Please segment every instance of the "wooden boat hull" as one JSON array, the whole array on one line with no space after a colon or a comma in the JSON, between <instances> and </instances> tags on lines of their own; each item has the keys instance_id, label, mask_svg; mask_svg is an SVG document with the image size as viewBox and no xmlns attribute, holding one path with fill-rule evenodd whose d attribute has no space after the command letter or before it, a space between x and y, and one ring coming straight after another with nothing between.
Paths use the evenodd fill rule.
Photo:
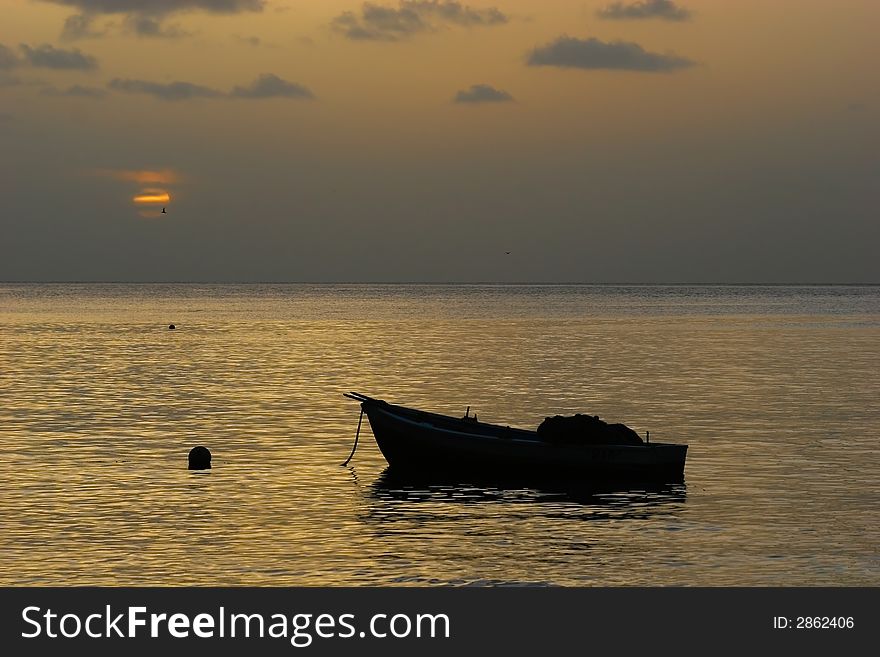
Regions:
<instances>
[{"instance_id":1,"label":"wooden boat hull","mask_svg":"<svg viewBox=\"0 0 880 657\"><path fill-rule=\"evenodd\" d=\"M393 405L370 399L362 403L380 451L392 468L413 472L455 472L468 471L501 476L520 474L548 477L557 476L608 480L631 479L675 482L683 479L687 445L656 443L637 446L627 445L579 445L550 443L539 439L535 432L463 420Z\"/></svg>"}]
</instances>

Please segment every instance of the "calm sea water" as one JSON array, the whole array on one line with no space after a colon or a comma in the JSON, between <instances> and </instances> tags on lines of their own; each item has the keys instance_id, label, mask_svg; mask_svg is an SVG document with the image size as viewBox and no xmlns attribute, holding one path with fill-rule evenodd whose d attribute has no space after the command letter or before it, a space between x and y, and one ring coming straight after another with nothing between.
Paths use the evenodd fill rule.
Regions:
<instances>
[{"instance_id":1,"label":"calm sea water","mask_svg":"<svg viewBox=\"0 0 880 657\"><path fill-rule=\"evenodd\" d=\"M0 581L4 585L468 585L880 585L880 287L658 287L302 285L81 285L0 284ZM348 389L454 415L471 406L483 420L534 428L547 414L585 412L626 423L655 440L690 444L685 484L656 489L582 490L400 484L389 477L368 428L351 466L340 467L352 444L359 408L340 394ZM186 453L198 443L214 452L214 469L201 473L186 470Z\"/></svg>"}]
</instances>

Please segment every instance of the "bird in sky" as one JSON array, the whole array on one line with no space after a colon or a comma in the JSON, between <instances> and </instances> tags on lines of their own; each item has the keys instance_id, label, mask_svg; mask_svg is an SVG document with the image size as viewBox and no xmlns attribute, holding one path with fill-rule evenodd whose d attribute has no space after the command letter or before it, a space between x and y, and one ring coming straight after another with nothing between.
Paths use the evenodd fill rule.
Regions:
<instances>
[{"instance_id":1,"label":"bird in sky","mask_svg":"<svg viewBox=\"0 0 880 657\"><path fill-rule=\"evenodd\" d=\"M508 255L512 253L510 251L506 251L506 252L504 253Z\"/></svg>"},{"instance_id":2,"label":"bird in sky","mask_svg":"<svg viewBox=\"0 0 880 657\"><path fill-rule=\"evenodd\" d=\"M162 214L166 214L166 209L164 206L161 212Z\"/></svg>"}]
</instances>

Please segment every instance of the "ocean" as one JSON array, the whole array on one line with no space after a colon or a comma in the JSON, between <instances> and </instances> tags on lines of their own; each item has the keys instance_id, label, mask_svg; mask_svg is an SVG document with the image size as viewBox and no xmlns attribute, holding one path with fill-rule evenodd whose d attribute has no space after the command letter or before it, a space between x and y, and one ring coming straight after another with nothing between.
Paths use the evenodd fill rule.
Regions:
<instances>
[{"instance_id":1,"label":"ocean","mask_svg":"<svg viewBox=\"0 0 880 657\"><path fill-rule=\"evenodd\" d=\"M366 585L759 586L880 585L880 286L712 286L176 284L4 284L0 284L0 585ZM389 475L366 422L353 462L341 468L353 442L360 408L341 394L349 390L424 409L462 416L468 406L481 420L533 429L547 415L583 412L628 425L655 441L689 443L684 483L662 486L495 487L482 484L402 483ZM212 470L187 471L187 452L197 444L211 448Z\"/></svg>"}]
</instances>

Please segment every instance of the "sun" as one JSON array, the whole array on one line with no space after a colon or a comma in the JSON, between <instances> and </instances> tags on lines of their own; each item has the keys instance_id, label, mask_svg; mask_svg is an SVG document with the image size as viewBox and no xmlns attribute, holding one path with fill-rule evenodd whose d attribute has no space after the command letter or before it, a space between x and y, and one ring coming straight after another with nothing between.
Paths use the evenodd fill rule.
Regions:
<instances>
[{"instance_id":1,"label":"sun","mask_svg":"<svg viewBox=\"0 0 880 657\"><path fill-rule=\"evenodd\" d=\"M168 204L171 200L171 196L166 190L160 189L144 189L133 197L132 200L136 205L149 205Z\"/></svg>"}]
</instances>

